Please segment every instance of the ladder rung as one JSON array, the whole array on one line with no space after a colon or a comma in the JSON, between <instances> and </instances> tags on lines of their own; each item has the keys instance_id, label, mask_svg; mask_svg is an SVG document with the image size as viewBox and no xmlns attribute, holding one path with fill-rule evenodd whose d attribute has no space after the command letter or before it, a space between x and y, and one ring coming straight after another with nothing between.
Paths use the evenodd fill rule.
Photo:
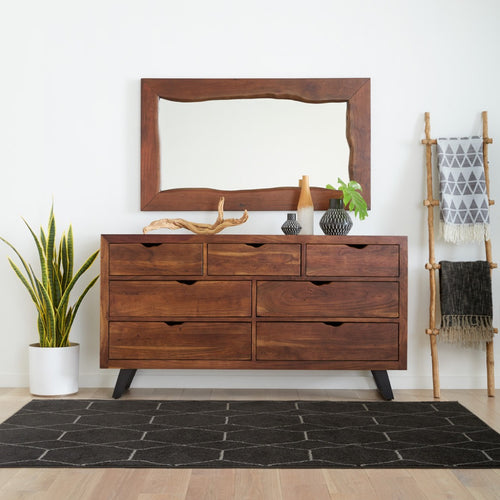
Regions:
<instances>
[{"instance_id":1,"label":"ladder rung","mask_svg":"<svg viewBox=\"0 0 500 500\"><path fill-rule=\"evenodd\" d=\"M440 269L441 268L440 264L436 263L426 263L425 265L425 269L430 270Z\"/></svg>"},{"instance_id":2,"label":"ladder rung","mask_svg":"<svg viewBox=\"0 0 500 500\"><path fill-rule=\"evenodd\" d=\"M435 200L433 199L431 200L427 199L423 201L424 206L439 206L439 200Z\"/></svg>"}]
</instances>

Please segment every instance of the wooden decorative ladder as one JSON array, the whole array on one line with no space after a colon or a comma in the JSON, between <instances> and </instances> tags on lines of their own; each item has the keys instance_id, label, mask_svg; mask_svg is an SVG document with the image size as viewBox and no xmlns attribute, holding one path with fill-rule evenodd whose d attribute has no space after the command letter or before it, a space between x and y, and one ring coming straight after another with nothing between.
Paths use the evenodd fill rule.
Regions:
<instances>
[{"instance_id":1,"label":"wooden decorative ladder","mask_svg":"<svg viewBox=\"0 0 500 500\"><path fill-rule=\"evenodd\" d=\"M428 225L429 260L424 267L429 270L430 284L429 328L425 332L429 335L432 361L433 388L434 398L440 398L439 365L436 338L440 331L436 326L436 271L441 267L435 260L434 209L439 206L439 200L434 199L433 194L432 159L432 146L437 144L437 140L430 137L430 114L425 112L425 138L421 142L426 146L427 197L422 204L427 207ZM493 141L488 135L488 126L487 111L482 111L483 131L483 160L487 193L489 205L493 205L494 201L490 199L489 167L488 158L488 147ZM486 343L487 384L488 396L493 397L495 388L494 371L494 360L493 341ZM492 255L491 242L488 238L485 242L486 261L490 264L490 270L497 268L497 264L492 262ZM493 332L498 333L496 327Z\"/></svg>"}]
</instances>

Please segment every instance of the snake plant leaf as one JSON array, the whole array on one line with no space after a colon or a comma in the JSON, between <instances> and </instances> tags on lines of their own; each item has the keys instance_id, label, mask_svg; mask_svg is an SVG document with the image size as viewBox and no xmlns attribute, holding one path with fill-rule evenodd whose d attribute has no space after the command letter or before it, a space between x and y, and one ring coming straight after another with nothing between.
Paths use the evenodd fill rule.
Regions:
<instances>
[{"instance_id":1,"label":"snake plant leaf","mask_svg":"<svg viewBox=\"0 0 500 500\"><path fill-rule=\"evenodd\" d=\"M57 347L56 338L56 321L55 312L52 304L51 299L46 289L40 281L36 279L37 284L40 291L41 296L43 300L42 303L43 308L47 322L46 324L47 328L47 336L49 340L50 347Z\"/></svg>"},{"instance_id":2,"label":"snake plant leaf","mask_svg":"<svg viewBox=\"0 0 500 500\"><path fill-rule=\"evenodd\" d=\"M41 243L36 235L26 220L23 220L31 233L38 251L41 271L42 282L45 287L47 287L48 277L48 273L46 261L45 249L41 245Z\"/></svg>"},{"instance_id":3,"label":"snake plant leaf","mask_svg":"<svg viewBox=\"0 0 500 500\"><path fill-rule=\"evenodd\" d=\"M63 291L62 282L62 278L59 272L55 272L53 280L54 280L53 295L52 300L53 298L53 304L57 306L60 302L62 295Z\"/></svg>"},{"instance_id":4,"label":"snake plant leaf","mask_svg":"<svg viewBox=\"0 0 500 500\"><path fill-rule=\"evenodd\" d=\"M74 266L74 241L72 225L70 224L67 235L67 255L68 271L67 269L68 277L68 283L73 278Z\"/></svg>"},{"instance_id":5,"label":"snake plant leaf","mask_svg":"<svg viewBox=\"0 0 500 500\"><path fill-rule=\"evenodd\" d=\"M47 279L48 285L47 290L51 299L54 299L56 294L54 276L54 250L56 230L55 221L52 209L49 219L48 227L48 231L45 254L47 269Z\"/></svg>"},{"instance_id":6,"label":"snake plant leaf","mask_svg":"<svg viewBox=\"0 0 500 500\"><path fill-rule=\"evenodd\" d=\"M43 247L44 248L46 248L47 241L45 233L42 227L40 227L40 240Z\"/></svg>"},{"instance_id":7,"label":"snake plant leaf","mask_svg":"<svg viewBox=\"0 0 500 500\"><path fill-rule=\"evenodd\" d=\"M37 324L39 335L39 342L40 346L42 346L46 343L45 340L45 328L44 323L40 315L39 314L37 320Z\"/></svg>"},{"instance_id":8,"label":"snake plant leaf","mask_svg":"<svg viewBox=\"0 0 500 500\"><path fill-rule=\"evenodd\" d=\"M73 277L65 290L60 302L59 307L62 311L66 307L69 300L69 296L71 291L76 283L80 277L92 264L96 258L99 253L99 250L97 250L88 258Z\"/></svg>"},{"instance_id":9,"label":"snake plant leaf","mask_svg":"<svg viewBox=\"0 0 500 500\"><path fill-rule=\"evenodd\" d=\"M9 258L8 259L8 260L11 266L15 273L21 281L28 291L33 301L37 307L38 309L39 303L39 298L35 291L35 290L30 284L24 275L15 263Z\"/></svg>"},{"instance_id":10,"label":"snake plant leaf","mask_svg":"<svg viewBox=\"0 0 500 500\"><path fill-rule=\"evenodd\" d=\"M67 343L69 334L76 316L78 310L84 298L97 281L100 276L96 276L87 286L73 307L70 307L68 310L67 316L65 337L63 337L62 341Z\"/></svg>"},{"instance_id":11,"label":"snake plant leaf","mask_svg":"<svg viewBox=\"0 0 500 500\"><path fill-rule=\"evenodd\" d=\"M77 312L85 296L98 280L99 276L96 276L88 285L80 296L76 303L74 305L72 309L71 307L71 313L70 320L68 326L68 332L71 327L75 318Z\"/></svg>"},{"instance_id":12,"label":"snake plant leaf","mask_svg":"<svg viewBox=\"0 0 500 500\"><path fill-rule=\"evenodd\" d=\"M34 276L35 282L35 289L37 297L38 298L37 302L39 306L38 311L45 321L46 311L44 307L43 297L43 293L41 289L42 285L40 281L35 277Z\"/></svg>"},{"instance_id":13,"label":"snake plant leaf","mask_svg":"<svg viewBox=\"0 0 500 500\"><path fill-rule=\"evenodd\" d=\"M1 237L0 236L0 240L4 242L6 244L14 251L21 262L25 270L32 287L34 288L35 287L33 277L31 270L26 262L15 247L9 242L3 238Z\"/></svg>"},{"instance_id":14,"label":"snake plant leaf","mask_svg":"<svg viewBox=\"0 0 500 500\"><path fill-rule=\"evenodd\" d=\"M67 236L64 232L60 241L60 249L59 253L60 261L60 268L62 268L62 285L63 289L65 289L70 279L69 274L68 257L67 240Z\"/></svg>"},{"instance_id":15,"label":"snake plant leaf","mask_svg":"<svg viewBox=\"0 0 500 500\"><path fill-rule=\"evenodd\" d=\"M63 292L64 283L64 275L61 269L62 265L61 258L61 253L57 251L56 247L54 245L53 268L53 302L56 307L59 303ZM59 244L59 249L61 249L61 241Z\"/></svg>"}]
</instances>

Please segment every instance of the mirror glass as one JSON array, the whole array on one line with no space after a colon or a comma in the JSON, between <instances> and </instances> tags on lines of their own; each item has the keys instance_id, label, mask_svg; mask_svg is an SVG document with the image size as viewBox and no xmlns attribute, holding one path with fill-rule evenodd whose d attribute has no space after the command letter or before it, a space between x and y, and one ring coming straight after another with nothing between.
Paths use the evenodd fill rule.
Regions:
<instances>
[{"instance_id":1,"label":"mirror glass","mask_svg":"<svg viewBox=\"0 0 500 500\"><path fill-rule=\"evenodd\" d=\"M298 180L305 174L309 175L311 186L325 187L328 183L336 184L337 177L348 180L349 147L346 136L346 102L334 102L315 104L286 99L255 98L251 99L235 99L194 102L178 102L160 98L158 113L161 174L161 189L178 188L207 188L227 190L256 189L298 185Z\"/></svg>"}]
</instances>

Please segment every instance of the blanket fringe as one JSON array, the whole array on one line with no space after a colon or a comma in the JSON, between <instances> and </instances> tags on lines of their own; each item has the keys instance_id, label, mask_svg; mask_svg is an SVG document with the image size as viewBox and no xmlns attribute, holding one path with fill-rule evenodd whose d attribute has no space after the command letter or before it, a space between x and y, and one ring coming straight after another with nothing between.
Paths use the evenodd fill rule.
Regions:
<instances>
[{"instance_id":1,"label":"blanket fringe","mask_svg":"<svg viewBox=\"0 0 500 500\"><path fill-rule=\"evenodd\" d=\"M448 224L441 220L440 221L440 231L442 236L445 241L457 244L472 242L483 242L490 239L489 230L489 224L485 223L471 224Z\"/></svg>"},{"instance_id":2,"label":"blanket fringe","mask_svg":"<svg viewBox=\"0 0 500 500\"><path fill-rule=\"evenodd\" d=\"M489 316L467 315L446 315L442 317L441 326L438 337L442 341L449 343L453 343L461 345L465 347L486 348L486 342L493 341L494 331L492 324L492 318Z\"/></svg>"}]
</instances>

